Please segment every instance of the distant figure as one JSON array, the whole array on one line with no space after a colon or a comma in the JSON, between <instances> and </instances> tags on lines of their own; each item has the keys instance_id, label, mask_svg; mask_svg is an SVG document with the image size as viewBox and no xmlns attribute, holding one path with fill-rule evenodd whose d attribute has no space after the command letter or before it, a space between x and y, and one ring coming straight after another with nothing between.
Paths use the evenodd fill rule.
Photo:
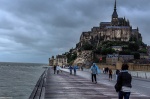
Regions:
<instances>
[{"instance_id":1,"label":"distant figure","mask_svg":"<svg viewBox=\"0 0 150 99\"><path fill-rule=\"evenodd\" d=\"M91 65L91 71L92 81L93 83L94 79L96 84L97 82L96 76L97 72L97 68L95 63L93 63L92 67Z\"/></svg>"},{"instance_id":2,"label":"distant figure","mask_svg":"<svg viewBox=\"0 0 150 99\"><path fill-rule=\"evenodd\" d=\"M128 65L127 64L123 64L121 70L121 71L118 76L117 81L117 83L115 85L116 92L118 92L118 99L123 99L124 96L124 99L129 99L131 91L132 84L131 86L132 77L131 74L128 73Z\"/></svg>"},{"instance_id":3,"label":"distant figure","mask_svg":"<svg viewBox=\"0 0 150 99\"><path fill-rule=\"evenodd\" d=\"M105 73L108 73L109 68L107 66L105 69Z\"/></svg>"},{"instance_id":4,"label":"distant figure","mask_svg":"<svg viewBox=\"0 0 150 99\"><path fill-rule=\"evenodd\" d=\"M103 68L103 73L105 73L105 68Z\"/></svg>"},{"instance_id":5,"label":"distant figure","mask_svg":"<svg viewBox=\"0 0 150 99\"><path fill-rule=\"evenodd\" d=\"M56 65L54 65L54 75L56 72Z\"/></svg>"},{"instance_id":6,"label":"distant figure","mask_svg":"<svg viewBox=\"0 0 150 99\"><path fill-rule=\"evenodd\" d=\"M58 75L61 68L59 65L56 67L57 73Z\"/></svg>"},{"instance_id":7,"label":"distant figure","mask_svg":"<svg viewBox=\"0 0 150 99\"><path fill-rule=\"evenodd\" d=\"M112 80L112 73L113 73L111 69L110 68L108 72L109 76L109 80Z\"/></svg>"},{"instance_id":8,"label":"distant figure","mask_svg":"<svg viewBox=\"0 0 150 99\"><path fill-rule=\"evenodd\" d=\"M75 66L73 67L74 73L75 76L76 74L76 72L77 66Z\"/></svg>"},{"instance_id":9,"label":"distant figure","mask_svg":"<svg viewBox=\"0 0 150 99\"><path fill-rule=\"evenodd\" d=\"M118 75L120 72L120 70L116 69L116 80L117 82Z\"/></svg>"},{"instance_id":10,"label":"distant figure","mask_svg":"<svg viewBox=\"0 0 150 99\"><path fill-rule=\"evenodd\" d=\"M81 70L83 71L83 66L81 66Z\"/></svg>"},{"instance_id":11,"label":"distant figure","mask_svg":"<svg viewBox=\"0 0 150 99\"><path fill-rule=\"evenodd\" d=\"M71 66L69 66L70 74L71 75L72 75L72 71L73 67Z\"/></svg>"}]
</instances>

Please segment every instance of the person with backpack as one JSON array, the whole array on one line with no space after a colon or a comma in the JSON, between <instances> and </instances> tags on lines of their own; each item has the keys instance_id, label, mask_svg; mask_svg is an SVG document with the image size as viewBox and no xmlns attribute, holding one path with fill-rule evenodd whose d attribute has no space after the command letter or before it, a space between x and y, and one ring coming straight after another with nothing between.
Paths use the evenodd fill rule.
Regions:
<instances>
[{"instance_id":1,"label":"person with backpack","mask_svg":"<svg viewBox=\"0 0 150 99\"><path fill-rule=\"evenodd\" d=\"M92 82L96 82L95 83L96 85L97 81L96 77L97 71L97 67L95 63L93 63L92 67L91 65L91 70ZM95 80L96 81L94 81L94 80Z\"/></svg>"},{"instance_id":2,"label":"person with backpack","mask_svg":"<svg viewBox=\"0 0 150 99\"><path fill-rule=\"evenodd\" d=\"M128 73L128 67L130 67L126 64L123 64L121 68L121 72L119 74L117 79L117 83L115 85L115 89L117 93L118 91L118 99L123 99L124 96L124 99L129 99L131 91L132 85L131 86L132 78L131 74Z\"/></svg>"}]
</instances>

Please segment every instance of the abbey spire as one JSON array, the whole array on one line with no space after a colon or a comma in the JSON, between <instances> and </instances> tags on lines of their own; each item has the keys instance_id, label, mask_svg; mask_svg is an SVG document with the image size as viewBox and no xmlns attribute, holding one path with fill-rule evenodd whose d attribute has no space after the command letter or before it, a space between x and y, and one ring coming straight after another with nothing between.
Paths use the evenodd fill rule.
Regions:
<instances>
[{"instance_id":1,"label":"abbey spire","mask_svg":"<svg viewBox=\"0 0 150 99\"><path fill-rule=\"evenodd\" d=\"M114 9L114 11L112 15L112 21L111 22L112 26L117 26L118 24L118 16L116 6L116 0L115 0Z\"/></svg>"},{"instance_id":2,"label":"abbey spire","mask_svg":"<svg viewBox=\"0 0 150 99\"><path fill-rule=\"evenodd\" d=\"M114 11L112 15L112 18L118 18L118 16L116 6L116 0L115 0L114 9Z\"/></svg>"}]
</instances>

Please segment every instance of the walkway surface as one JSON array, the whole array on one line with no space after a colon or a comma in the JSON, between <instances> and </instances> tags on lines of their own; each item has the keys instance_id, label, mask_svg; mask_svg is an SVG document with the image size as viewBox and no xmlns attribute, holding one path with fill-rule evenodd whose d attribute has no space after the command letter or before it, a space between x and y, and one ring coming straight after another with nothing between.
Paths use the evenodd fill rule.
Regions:
<instances>
[{"instance_id":1,"label":"walkway surface","mask_svg":"<svg viewBox=\"0 0 150 99\"><path fill-rule=\"evenodd\" d=\"M117 96L117 92L116 94L115 90L113 86L108 86L107 84L101 83L98 82L97 84L93 83L92 83L90 79L87 79L79 75L73 76L75 75L71 75L67 72L68 71L64 69L64 71L59 73L60 74L53 74L53 70L49 69L48 70L47 76L46 78L45 95L45 99L118 99ZM132 92L131 97L130 99L150 99L150 97L134 92Z\"/></svg>"}]
</instances>

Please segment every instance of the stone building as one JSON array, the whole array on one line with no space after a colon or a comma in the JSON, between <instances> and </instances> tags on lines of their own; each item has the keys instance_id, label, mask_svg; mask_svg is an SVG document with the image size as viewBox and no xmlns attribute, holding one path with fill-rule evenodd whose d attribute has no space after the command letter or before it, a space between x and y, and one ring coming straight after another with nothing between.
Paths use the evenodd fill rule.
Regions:
<instances>
[{"instance_id":1,"label":"stone building","mask_svg":"<svg viewBox=\"0 0 150 99\"><path fill-rule=\"evenodd\" d=\"M122 51L122 46L112 46L112 50L113 49L116 51Z\"/></svg>"},{"instance_id":2,"label":"stone building","mask_svg":"<svg viewBox=\"0 0 150 99\"><path fill-rule=\"evenodd\" d=\"M67 57L64 55L57 55L55 60L54 56L51 57L53 58L49 58L49 66L58 65L60 66L67 65Z\"/></svg>"},{"instance_id":3,"label":"stone building","mask_svg":"<svg viewBox=\"0 0 150 99\"><path fill-rule=\"evenodd\" d=\"M134 55L126 55L112 54L108 54L106 58L106 64L116 65L116 64L118 61L125 62L129 60L130 60L134 59Z\"/></svg>"},{"instance_id":4,"label":"stone building","mask_svg":"<svg viewBox=\"0 0 150 99\"><path fill-rule=\"evenodd\" d=\"M53 55L52 58L49 58L49 66L53 66L54 64L54 62L55 60Z\"/></svg>"},{"instance_id":5,"label":"stone building","mask_svg":"<svg viewBox=\"0 0 150 99\"><path fill-rule=\"evenodd\" d=\"M150 59L150 46L147 46L147 53Z\"/></svg>"},{"instance_id":6,"label":"stone building","mask_svg":"<svg viewBox=\"0 0 150 99\"><path fill-rule=\"evenodd\" d=\"M142 38L140 33L139 32L138 26L137 29L133 29L131 25L130 24L129 20L128 20L124 17L125 18L121 17L118 17L116 5L116 0L115 1L114 10L111 18L111 22L101 22L99 26L98 27L94 27L90 30L92 31L84 32L83 31L80 37L80 42L75 46L79 49L85 42L88 42L90 44L98 44L102 41L123 41L127 42L129 41L131 37L135 37L138 40L142 41Z\"/></svg>"},{"instance_id":7,"label":"stone building","mask_svg":"<svg viewBox=\"0 0 150 99\"><path fill-rule=\"evenodd\" d=\"M64 55L57 55L56 57L56 61L57 65L61 66L66 65L67 65L67 57Z\"/></svg>"}]
</instances>

